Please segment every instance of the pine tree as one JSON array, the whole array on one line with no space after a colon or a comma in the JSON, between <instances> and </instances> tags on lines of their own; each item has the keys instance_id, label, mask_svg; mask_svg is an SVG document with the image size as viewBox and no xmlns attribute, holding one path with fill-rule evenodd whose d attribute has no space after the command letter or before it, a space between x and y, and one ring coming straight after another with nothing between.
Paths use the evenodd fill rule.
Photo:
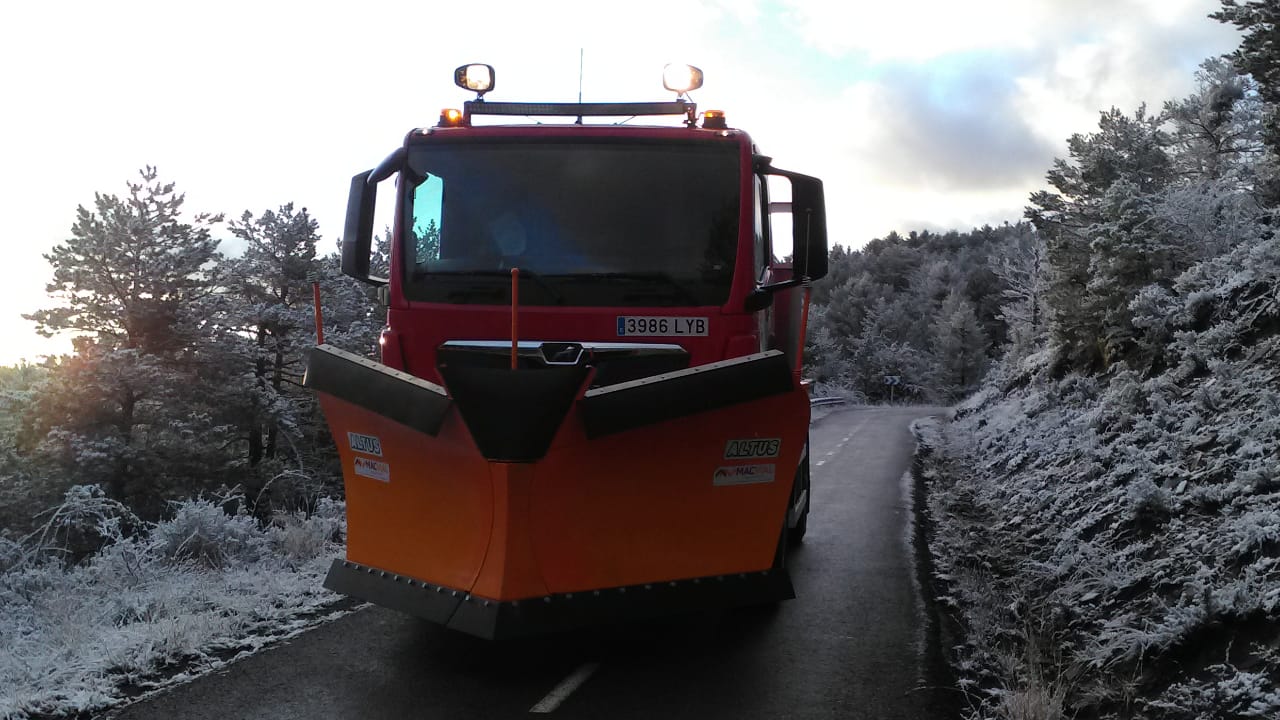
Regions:
<instances>
[{"instance_id":1,"label":"pine tree","mask_svg":"<svg viewBox=\"0 0 1280 720\"><path fill-rule=\"evenodd\" d=\"M191 307L212 293L211 269L219 256L209 228L220 217L198 214L188 223L180 215L185 197L175 192L173 183L161 183L154 167L141 170L141 182L129 183L129 197L96 194L94 211L79 207L71 237L44 256L53 265L54 279L46 289L62 305L27 315L44 335L70 330L82 334L72 340L77 354L52 368L35 392L23 435L49 458L60 464L69 480L101 483L114 499L128 501L145 512L160 512L165 495L183 485L200 484L207 476L207 447L216 447L221 437L202 407L190 400L198 341L206 326Z\"/></svg>"},{"instance_id":2,"label":"pine tree","mask_svg":"<svg viewBox=\"0 0 1280 720\"><path fill-rule=\"evenodd\" d=\"M1173 163L1166 149L1171 141L1161 127L1165 119L1161 115L1148 116L1144 105L1131 118L1114 108L1101 114L1098 132L1088 135L1074 135L1067 141L1071 160L1056 159L1047 179L1054 190L1033 192L1026 214L1045 239L1051 269L1047 296L1053 338L1059 346L1060 359L1081 370L1095 370L1105 366L1104 307L1090 297L1091 257L1096 228L1103 221L1103 200L1111 186L1120 180L1130 183L1138 194L1152 195L1168 187L1174 178Z\"/></svg>"},{"instance_id":3,"label":"pine tree","mask_svg":"<svg viewBox=\"0 0 1280 720\"><path fill-rule=\"evenodd\" d=\"M988 340L977 320L972 304L957 291L953 291L936 314L932 324L933 345L931 349L935 363L938 381L948 390L949 399L956 400L973 391L985 372L988 364L987 353Z\"/></svg>"},{"instance_id":4,"label":"pine tree","mask_svg":"<svg viewBox=\"0 0 1280 720\"><path fill-rule=\"evenodd\" d=\"M1203 62L1195 77L1197 86L1194 92L1183 100L1165 102L1164 112L1171 122L1171 149L1177 174L1192 180L1214 181L1225 178L1234 178L1242 188L1253 182L1253 162L1262 152L1262 109L1257 84L1252 78L1239 75L1236 68L1224 58L1212 58Z\"/></svg>"},{"instance_id":5,"label":"pine tree","mask_svg":"<svg viewBox=\"0 0 1280 720\"><path fill-rule=\"evenodd\" d=\"M1030 227L1014 236L1002 249L1002 254L995 258L992 269L1002 282L1000 316L1006 326L1014 357L1024 357L1040 347L1047 336L1048 315L1046 305L1048 261L1044 239Z\"/></svg>"},{"instance_id":6,"label":"pine tree","mask_svg":"<svg viewBox=\"0 0 1280 720\"><path fill-rule=\"evenodd\" d=\"M1263 139L1268 149L1266 167L1259 174L1257 190L1260 201L1268 208L1276 207L1280 202L1280 128L1280 62L1280 6L1273 0L1222 0L1222 9L1210 16L1220 21L1235 25L1243 34L1241 44L1231 56L1240 72L1250 75L1257 84L1259 96L1266 106L1263 119Z\"/></svg>"},{"instance_id":7,"label":"pine tree","mask_svg":"<svg viewBox=\"0 0 1280 720\"><path fill-rule=\"evenodd\" d=\"M196 215L192 224L181 219L184 196L175 192L173 183L160 183L156 169L149 166L140 172L141 182L128 183L129 197L95 194L95 211L79 206L71 237L43 256L54 268L54 279L45 290L63 305L24 316L37 323L37 331L46 337L63 330L79 331L106 347L133 348L152 355L178 352L191 341L193 329L182 324L184 306L210 293L213 283L207 268L218 258L217 241L210 235L210 226L222 218L205 214Z\"/></svg>"},{"instance_id":8,"label":"pine tree","mask_svg":"<svg viewBox=\"0 0 1280 720\"><path fill-rule=\"evenodd\" d=\"M319 226L304 208L296 213L291 202L256 218L246 210L238 221L230 224L231 232L245 244L244 254L224 264L227 298L233 301L223 323L240 341L224 335L225 340L240 346L240 362L248 366L239 372L248 386L239 388L243 414L239 422L245 431L248 464L254 468L265 458L275 458L279 449L281 428L292 424L290 396L301 396L302 351L311 344L313 319L311 281L320 270L316 258Z\"/></svg>"}]
</instances>

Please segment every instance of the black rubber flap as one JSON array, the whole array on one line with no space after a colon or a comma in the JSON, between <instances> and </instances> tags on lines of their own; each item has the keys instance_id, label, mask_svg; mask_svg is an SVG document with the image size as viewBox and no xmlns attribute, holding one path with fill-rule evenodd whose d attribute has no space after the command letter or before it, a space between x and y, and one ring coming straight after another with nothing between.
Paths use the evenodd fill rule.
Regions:
<instances>
[{"instance_id":1,"label":"black rubber flap","mask_svg":"<svg viewBox=\"0 0 1280 720\"><path fill-rule=\"evenodd\" d=\"M582 402L582 415L588 437L594 438L792 391L794 387L792 373L784 354L773 351L700 366L588 391Z\"/></svg>"},{"instance_id":2,"label":"black rubber flap","mask_svg":"<svg viewBox=\"0 0 1280 720\"><path fill-rule=\"evenodd\" d=\"M450 394L482 455L492 461L533 462L543 457L584 382L588 369L576 366L517 370L455 365L439 367Z\"/></svg>"},{"instance_id":3,"label":"black rubber flap","mask_svg":"<svg viewBox=\"0 0 1280 720\"><path fill-rule=\"evenodd\" d=\"M339 559L334 561L323 585L331 590L432 621L461 632L488 639L507 639L596 625L707 610L771 603L796 597L788 571L777 569L561 594L503 602L474 597L463 590L440 586Z\"/></svg>"},{"instance_id":4,"label":"black rubber flap","mask_svg":"<svg viewBox=\"0 0 1280 720\"><path fill-rule=\"evenodd\" d=\"M354 354L326 345L320 345L307 352L307 367L303 381L304 386L357 405L433 437L438 433L450 401L443 388L437 385Z\"/></svg>"},{"instance_id":5,"label":"black rubber flap","mask_svg":"<svg viewBox=\"0 0 1280 720\"><path fill-rule=\"evenodd\" d=\"M766 571L597 590L527 599L516 602L488 603L471 598L459 605L447 626L452 629L486 638L500 640L677 614L778 602L796 597L787 570L778 569Z\"/></svg>"},{"instance_id":6,"label":"black rubber flap","mask_svg":"<svg viewBox=\"0 0 1280 720\"><path fill-rule=\"evenodd\" d=\"M425 583L367 566L336 559L332 563L323 586L332 591L445 625L453 617L466 595L463 591Z\"/></svg>"}]
</instances>

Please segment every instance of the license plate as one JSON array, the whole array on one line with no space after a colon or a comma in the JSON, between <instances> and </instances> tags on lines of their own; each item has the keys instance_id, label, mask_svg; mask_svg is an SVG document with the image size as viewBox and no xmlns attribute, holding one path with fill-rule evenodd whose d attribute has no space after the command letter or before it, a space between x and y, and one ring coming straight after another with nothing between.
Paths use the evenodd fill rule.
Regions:
<instances>
[{"instance_id":1,"label":"license plate","mask_svg":"<svg viewBox=\"0 0 1280 720\"><path fill-rule=\"evenodd\" d=\"M629 336L707 336L709 323L707 317L670 317L648 316L617 316L617 333L618 337Z\"/></svg>"}]
</instances>

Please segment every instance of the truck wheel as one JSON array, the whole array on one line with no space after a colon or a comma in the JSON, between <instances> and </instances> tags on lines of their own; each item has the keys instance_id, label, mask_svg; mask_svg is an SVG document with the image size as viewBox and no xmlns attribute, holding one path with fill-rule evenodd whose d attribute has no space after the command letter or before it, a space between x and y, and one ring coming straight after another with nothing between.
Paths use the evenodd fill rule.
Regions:
<instances>
[{"instance_id":1,"label":"truck wheel","mask_svg":"<svg viewBox=\"0 0 1280 720\"><path fill-rule=\"evenodd\" d=\"M788 529L788 542L798 544L802 542L807 530L807 522L812 499L811 490L808 448L806 444L805 456L797 470L794 485L794 492L792 500L792 507L803 498L803 509L794 526Z\"/></svg>"}]
</instances>

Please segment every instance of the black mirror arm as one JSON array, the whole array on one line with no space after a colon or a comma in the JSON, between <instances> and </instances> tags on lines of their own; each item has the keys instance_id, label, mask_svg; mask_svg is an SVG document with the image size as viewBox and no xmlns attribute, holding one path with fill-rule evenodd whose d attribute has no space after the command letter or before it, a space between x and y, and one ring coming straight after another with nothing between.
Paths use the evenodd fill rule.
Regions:
<instances>
[{"instance_id":1,"label":"black mirror arm","mask_svg":"<svg viewBox=\"0 0 1280 720\"><path fill-rule=\"evenodd\" d=\"M397 172L401 171L405 163L406 151L404 147L400 147L387 156L370 174L366 182L368 186L373 186L387 179Z\"/></svg>"},{"instance_id":2,"label":"black mirror arm","mask_svg":"<svg viewBox=\"0 0 1280 720\"><path fill-rule=\"evenodd\" d=\"M744 308L746 312L755 312L771 306L773 294L780 291L797 287L806 287L812 284L808 277L802 277L758 286L749 293L744 302Z\"/></svg>"}]
</instances>

